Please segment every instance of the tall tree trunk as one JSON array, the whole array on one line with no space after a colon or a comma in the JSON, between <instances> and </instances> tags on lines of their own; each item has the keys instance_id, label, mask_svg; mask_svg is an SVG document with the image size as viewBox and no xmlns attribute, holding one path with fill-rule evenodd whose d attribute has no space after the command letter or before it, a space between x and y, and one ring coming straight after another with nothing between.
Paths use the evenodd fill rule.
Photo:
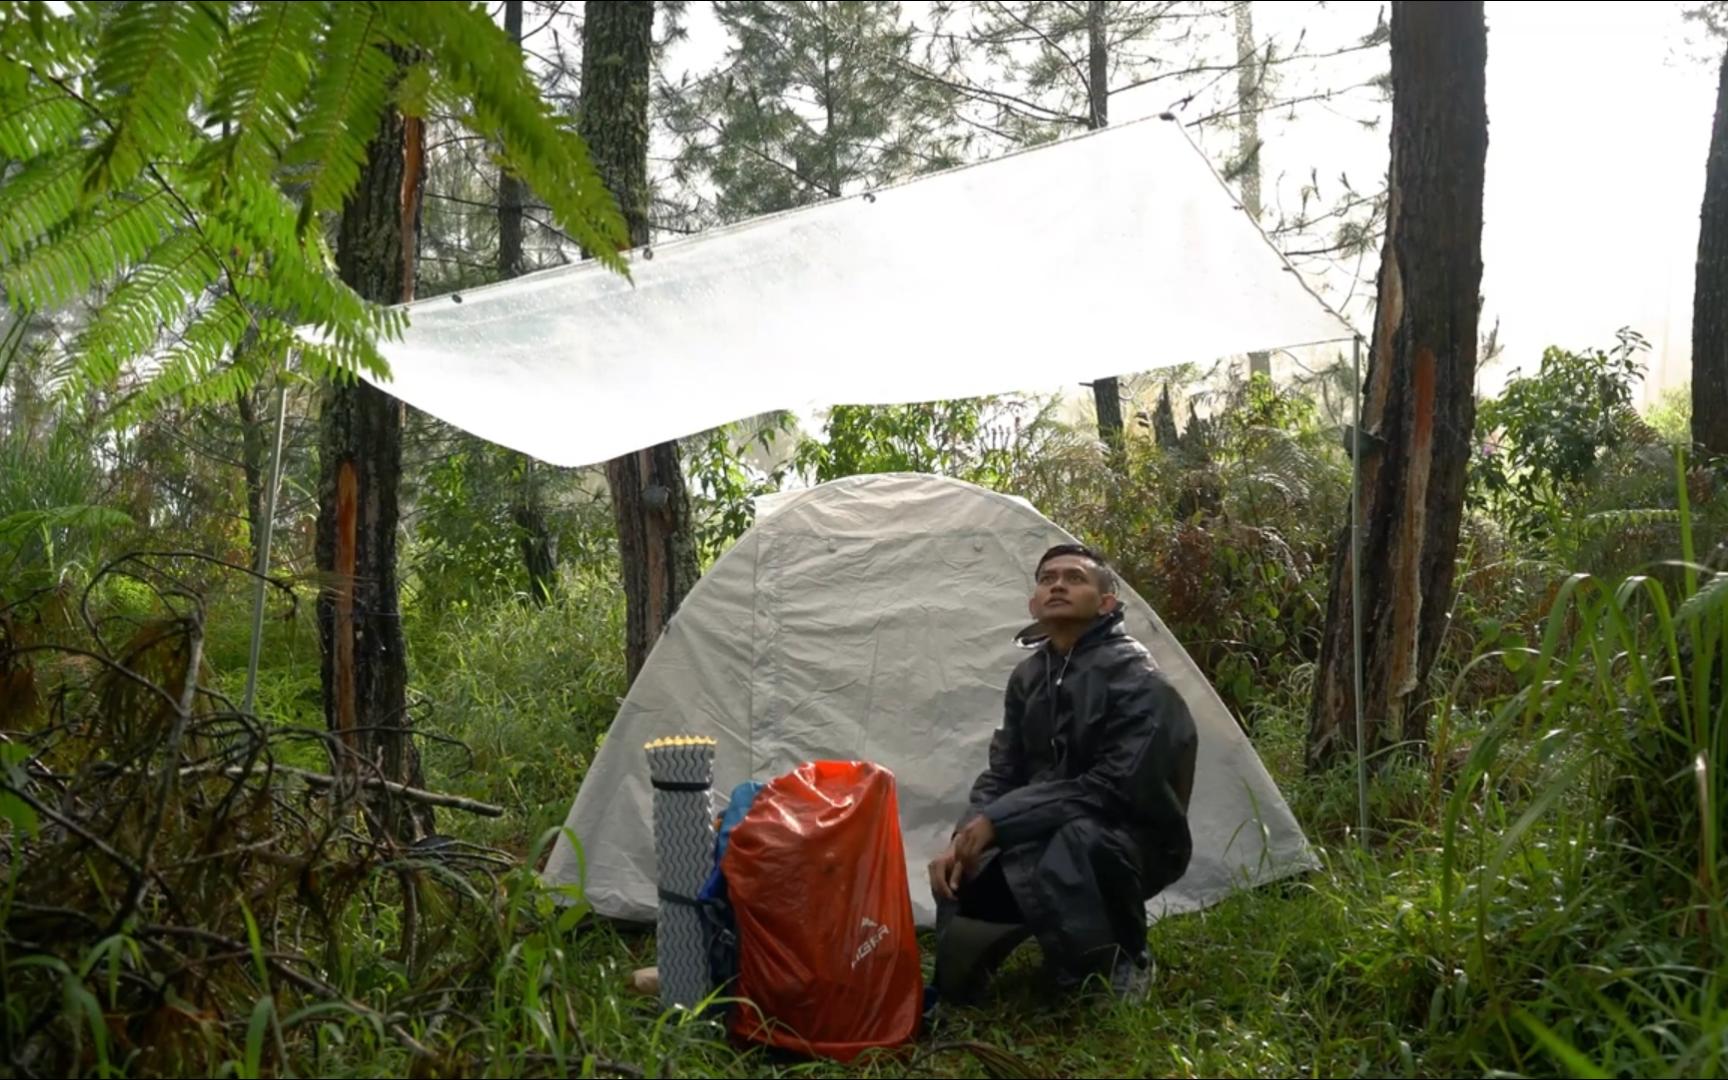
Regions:
<instances>
[{"instance_id":1,"label":"tall tree trunk","mask_svg":"<svg viewBox=\"0 0 1728 1080\"><path fill-rule=\"evenodd\" d=\"M1365 734L1369 756L1397 743L1425 744L1428 729L1424 685L1443 633L1452 588L1474 409L1487 123L1485 101L1486 38L1482 2L1394 2L1391 20L1393 112L1388 226L1380 271L1376 324L1362 401L1361 563ZM1310 767L1322 767L1355 746L1352 629L1352 555L1346 526L1335 560L1307 744Z\"/></svg>"},{"instance_id":2,"label":"tall tree trunk","mask_svg":"<svg viewBox=\"0 0 1728 1080\"><path fill-rule=\"evenodd\" d=\"M632 683L665 626L699 575L691 521L690 503L675 442L667 442L611 460L605 467L617 525L627 605L627 674ZM650 241L647 162L649 133L647 117L654 4L590 1L585 5L580 131L608 188L617 197L628 224L631 247L640 247Z\"/></svg>"},{"instance_id":3,"label":"tall tree trunk","mask_svg":"<svg viewBox=\"0 0 1728 1080\"><path fill-rule=\"evenodd\" d=\"M502 167L499 173L499 276L502 281L517 277L524 272L523 246L525 186L521 179ZM523 7L522 0L505 0L505 28L512 41L520 45L522 35Z\"/></svg>"},{"instance_id":4,"label":"tall tree trunk","mask_svg":"<svg viewBox=\"0 0 1728 1080\"><path fill-rule=\"evenodd\" d=\"M425 785L406 706L407 664L399 611L396 558L403 419L403 404L372 385L356 380L326 388L321 421L317 559L327 585L317 602L326 722L338 736L345 761L337 765L418 787ZM390 109L385 114L356 188L343 208L338 231L337 267L340 278L368 300L392 304L413 298L414 244L424 160L423 125ZM375 829L397 840L409 840L432 829L430 810L381 800L375 806Z\"/></svg>"},{"instance_id":5,"label":"tall tree trunk","mask_svg":"<svg viewBox=\"0 0 1728 1080\"><path fill-rule=\"evenodd\" d=\"M1707 165L1696 269L1692 338L1692 438L1700 453L1712 456L1728 455L1728 56L1724 57L1720 75L1716 107Z\"/></svg>"},{"instance_id":6,"label":"tall tree trunk","mask_svg":"<svg viewBox=\"0 0 1728 1080\"><path fill-rule=\"evenodd\" d=\"M1087 14L1089 50L1087 95L1089 104L1088 128L1095 131L1108 125L1109 81L1108 14L1106 0L1089 0ZM1106 444L1116 450L1122 446L1124 425L1118 379L1112 376L1096 379L1092 384L1099 434Z\"/></svg>"},{"instance_id":7,"label":"tall tree trunk","mask_svg":"<svg viewBox=\"0 0 1728 1080\"><path fill-rule=\"evenodd\" d=\"M557 578L556 554L553 538L540 501L535 460L524 456L521 498L511 511L512 520L518 531L520 549L529 581L530 598L537 604L545 605L555 593Z\"/></svg>"},{"instance_id":8,"label":"tall tree trunk","mask_svg":"<svg viewBox=\"0 0 1728 1080\"><path fill-rule=\"evenodd\" d=\"M841 182L838 138L835 128L835 92L833 86L833 31L830 15L828 0L821 0L820 6L822 29L824 129L823 136L826 147L826 188L830 198L839 198L844 187Z\"/></svg>"},{"instance_id":9,"label":"tall tree trunk","mask_svg":"<svg viewBox=\"0 0 1728 1080\"><path fill-rule=\"evenodd\" d=\"M536 461L522 454L522 483L511 511L512 522L516 527L531 599L543 605L554 594L556 583L556 562L552 538L540 500ZM524 210L526 187L519 177L502 168L499 173L499 279L507 280L525 273L524 242ZM505 28L512 41L520 45L522 37L523 0L505 0Z\"/></svg>"},{"instance_id":10,"label":"tall tree trunk","mask_svg":"<svg viewBox=\"0 0 1728 1080\"><path fill-rule=\"evenodd\" d=\"M1153 413L1152 426L1155 444L1162 450L1173 453L1180 447L1181 439L1174 413L1169 383L1165 382L1162 386L1158 402Z\"/></svg>"},{"instance_id":11,"label":"tall tree trunk","mask_svg":"<svg viewBox=\"0 0 1728 1080\"><path fill-rule=\"evenodd\" d=\"M1244 0L1236 5L1234 16L1238 64L1238 83L1239 107L1237 165L1243 207L1258 224L1262 214L1262 180L1258 118L1262 96L1262 72L1253 28L1251 4ZM1270 377L1270 352L1250 353L1250 375L1263 374Z\"/></svg>"},{"instance_id":12,"label":"tall tree trunk","mask_svg":"<svg viewBox=\"0 0 1728 1080\"><path fill-rule=\"evenodd\" d=\"M247 517L250 557L249 566L257 569L260 565L265 507L265 475L267 467L268 437L265 427L258 414L252 390L241 390L236 395L236 404L242 427L242 451L241 462L246 491Z\"/></svg>"}]
</instances>

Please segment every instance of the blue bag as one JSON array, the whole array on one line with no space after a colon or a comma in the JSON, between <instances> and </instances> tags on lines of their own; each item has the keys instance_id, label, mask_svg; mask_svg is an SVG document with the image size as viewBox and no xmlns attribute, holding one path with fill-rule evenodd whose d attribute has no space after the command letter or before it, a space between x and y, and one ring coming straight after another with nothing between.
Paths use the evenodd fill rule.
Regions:
<instances>
[{"instance_id":1,"label":"blue bag","mask_svg":"<svg viewBox=\"0 0 1728 1080\"><path fill-rule=\"evenodd\" d=\"M725 878L720 868L720 860L725 854L732 830L748 813L763 784L757 781L744 781L733 789L716 837L713 870L696 897L702 917L708 949L711 978L715 989L723 990L737 977L738 965L736 924L728 898Z\"/></svg>"}]
</instances>

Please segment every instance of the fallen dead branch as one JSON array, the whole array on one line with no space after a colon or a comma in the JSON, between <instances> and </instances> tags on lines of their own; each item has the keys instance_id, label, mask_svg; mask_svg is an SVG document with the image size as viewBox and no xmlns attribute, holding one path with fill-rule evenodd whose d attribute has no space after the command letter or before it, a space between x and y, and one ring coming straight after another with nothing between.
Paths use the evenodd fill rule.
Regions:
<instances>
[{"instance_id":1,"label":"fallen dead branch","mask_svg":"<svg viewBox=\"0 0 1728 1080\"><path fill-rule=\"evenodd\" d=\"M500 818L506 813L505 808L464 797L428 791L376 777L363 778L353 781L288 766L275 765L272 769L277 773L298 779L310 786L324 789L333 788L340 784L356 782L366 790L382 791L408 802L457 810L489 818ZM224 775L242 781L252 773L236 766L223 770Z\"/></svg>"}]
</instances>

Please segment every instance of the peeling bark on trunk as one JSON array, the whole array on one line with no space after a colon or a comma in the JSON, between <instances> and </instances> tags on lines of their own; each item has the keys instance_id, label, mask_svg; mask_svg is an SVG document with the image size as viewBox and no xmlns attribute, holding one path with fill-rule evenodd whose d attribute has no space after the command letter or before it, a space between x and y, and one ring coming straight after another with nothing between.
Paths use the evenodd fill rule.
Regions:
<instances>
[{"instance_id":1,"label":"peeling bark on trunk","mask_svg":"<svg viewBox=\"0 0 1728 1080\"><path fill-rule=\"evenodd\" d=\"M317 527L317 558L326 586L317 602L326 721L344 750L336 766L422 789L425 784L406 706L407 665L399 611L396 558L403 419L403 404L374 386L357 380L325 389L320 434L320 506ZM342 279L368 300L391 303L412 299L414 241L423 171L423 125L391 110L385 114L356 189L343 208L338 234L337 267ZM402 842L432 830L430 809L381 800L374 804L377 831Z\"/></svg>"},{"instance_id":2,"label":"peeling bark on trunk","mask_svg":"<svg viewBox=\"0 0 1728 1080\"><path fill-rule=\"evenodd\" d=\"M676 443L667 442L607 462L606 473L616 519L627 604L627 674L632 683L673 614L699 576L688 496ZM654 4L591 1L585 5L580 131L607 186L617 198L628 223L632 248L649 242L648 109Z\"/></svg>"},{"instance_id":3,"label":"peeling bark on trunk","mask_svg":"<svg viewBox=\"0 0 1728 1080\"><path fill-rule=\"evenodd\" d=\"M1692 438L1700 453L1714 457L1728 455L1728 56L1724 58L1720 75L1715 114L1707 164L1696 268L1692 350Z\"/></svg>"},{"instance_id":4,"label":"peeling bark on trunk","mask_svg":"<svg viewBox=\"0 0 1728 1080\"><path fill-rule=\"evenodd\" d=\"M1087 14L1089 51L1088 70L1089 130L1095 130L1108 126L1109 66L1107 7L1105 0L1089 0ZM1099 436L1113 449L1120 449L1123 442L1124 425L1119 384L1116 377L1097 378L1092 384Z\"/></svg>"},{"instance_id":5,"label":"peeling bark on trunk","mask_svg":"<svg viewBox=\"0 0 1728 1080\"><path fill-rule=\"evenodd\" d=\"M1392 6L1393 129L1389 219L1380 275L1376 323L1364 389L1361 475L1363 668L1366 753L1373 756L1395 744L1422 746L1427 738L1426 682L1445 626L1453 582L1467 464L1473 428L1487 123L1484 90L1486 42L1482 3L1400 2ZM1321 768L1355 747L1349 526L1340 534L1308 735L1309 767Z\"/></svg>"}]
</instances>

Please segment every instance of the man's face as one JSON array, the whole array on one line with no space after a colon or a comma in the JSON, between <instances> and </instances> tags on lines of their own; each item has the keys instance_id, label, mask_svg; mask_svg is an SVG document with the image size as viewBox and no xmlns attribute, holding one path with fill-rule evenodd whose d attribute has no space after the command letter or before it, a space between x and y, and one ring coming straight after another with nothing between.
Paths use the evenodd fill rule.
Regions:
<instances>
[{"instance_id":1,"label":"man's face","mask_svg":"<svg viewBox=\"0 0 1728 1080\"><path fill-rule=\"evenodd\" d=\"M1060 555L1046 562L1038 571L1035 590L1029 602L1031 616L1044 623L1087 623L1114 609L1118 601L1116 595L1100 593L1095 576L1095 568L1089 560L1077 555Z\"/></svg>"}]
</instances>

